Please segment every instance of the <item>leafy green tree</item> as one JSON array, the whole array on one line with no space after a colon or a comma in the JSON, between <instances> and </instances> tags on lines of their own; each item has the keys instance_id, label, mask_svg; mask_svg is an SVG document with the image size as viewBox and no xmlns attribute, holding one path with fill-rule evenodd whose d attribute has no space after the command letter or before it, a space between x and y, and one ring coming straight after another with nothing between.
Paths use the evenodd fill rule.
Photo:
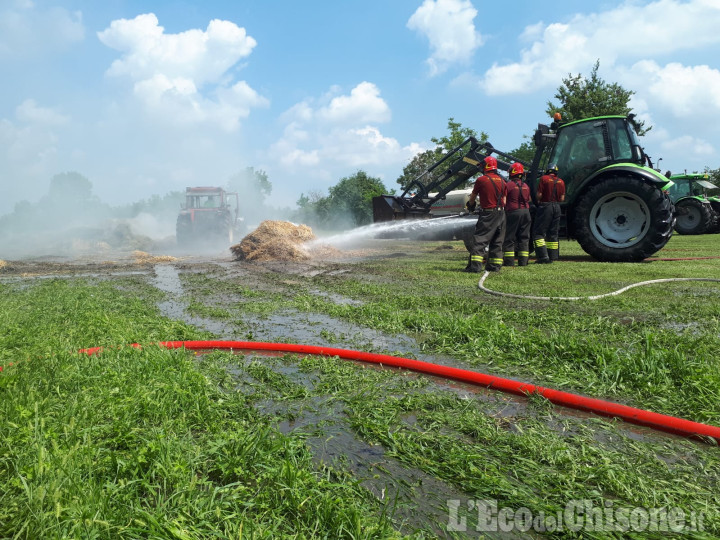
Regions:
<instances>
[{"instance_id":1,"label":"leafy green tree","mask_svg":"<svg viewBox=\"0 0 720 540\"><path fill-rule=\"evenodd\" d=\"M54 203L65 205L69 202L91 202L94 197L92 193L92 185L91 181L79 173L75 172L67 172L54 175L50 182L49 191L47 197Z\"/></svg>"},{"instance_id":2,"label":"leafy green tree","mask_svg":"<svg viewBox=\"0 0 720 540\"><path fill-rule=\"evenodd\" d=\"M318 215L318 208L320 201L326 198L321 192L312 189L307 195L302 192L296 203L299 208L289 217L294 221L312 225L319 223L321 221Z\"/></svg>"},{"instance_id":3,"label":"leafy green tree","mask_svg":"<svg viewBox=\"0 0 720 540\"><path fill-rule=\"evenodd\" d=\"M42 197L38 203L38 210L43 217L43 224L48 225L55 222L55 227L63 228L88 224L102 219L107 215L108 209L93 192L93 186L90 180L78 172L67 172L54 175L51 179L48 193Z\"/></svg>"},{"instance_id":4,"label":"leafy green tree","mask_svg":"<svg viewBox=\"0 0 720 540\"><path fill-rule=\"evenodd\" d=\"M617 83L608 83L598 75L599 60L597 60L588 78L581 74L571 75L561 81L562 83L554 97L560 102L554 103L548 100L546 112L551 119L557 111L561 114L564 121L573 121L592 117L610 115L628 115L632 110L628 103L635 91L627 90ZM644 127L645 123L641 121L635 120L635 128L639 135L645 135L652 127Z\"/></svg>"},{"instance_id":5,"label":"leafy green tree","mask_svg":"<svg viewBox=\"0 0 720 540\"><path fill-rule=\"evenodd\" d=\"M387 189L379 178L369 176L366 172L359 170L351 176L342 178L336 185L329 188L329 193L326 197L315 191L301 195L297 202L299 209L294 218L304 222L313 224L323 228L343 228L364 225L372 222L372 197L388 193Z\"/></svg>"},{"instance_id":6,"label":"leafy green tree","mask_svg":"<svg viewBox=\"0 0 720 540\"><path fill-rule=\"evenodd\" d=\"M510 154L518 159L527 163L531 163L534 157L536 148L534 142L528 138L520 146L513 150L508 153Z\"/></svg>"},{"instance_id":7,"label":"leafy green tree","mask_svg":"<svg viewBox=\"0 0 720 540\"><path fill-rule=\"evenodd\" d=\"M716 169L711 169L707 166L703 172L709 175L709 181L715 185L720 186L720 167ZM712 190L714 195L718 195L717 190Z\"/></svg>"},{"instance_id":8,"label":"leafy green tree","mask_svg":"<svg viewBox=\"0 0 720 540\"><path fill-rule=\"evenodd\" d=\"M379 178L372 177L360 169L354 175L341 179L339 183L329 189L329 198L332 206L350 215L355 225L364 225L372 222L372 197L387 193L387 189Z\"/></svg>"},{"instance_id":9,"label":"leafy green tree","mask_svg":"<svg viewBox=\"0 0 720 540\"><path fill-rule=\"evenodd\" d=\"M84 176L77 172L66 172L54 175L51 179L47 193L41 197L37 203L22 201L15 205L13 212L3 217L0 221L0 227L6 233L31 233L39 231L57 232L76 227L88 227L93 226L110 216L110 208L94 195L92 182Z\"/></svg>"},{"instance_id":10,"label":"leafy green tree","mask_svg":"<svg viewBox=\"0 0 720 540\"><path fill-rule=\"evenodd\" d=\"M430 139L436 146L432 149L423 152L416 155L403 169L403 173L396 181L405 189L413 180L418 179L434 164L438 162L448 152L463 143L467 138L472 137L476 138L479 142L486 142L488 138L487 133L483 132L478 133L471 128L462 127L461 123L456 122L453 117L449 118L447 127L450 134L439 138L434 137ZM420 181L426 185L435 180L442 171L436 170L423 177Z\"/></svg>"},{"instance_id":11,"label":"leafy green tree","mask_svg":"<svg viewBox=\"0 0 720 540\"><path fill-rule=\"evenodd\" d=\"M162 196L154 194L149 198L140 200L129 204L116 207L112 210L115 217L122 218L132 218L144 213L167 219L174 218L177 214L181 206L185 201L185 195L184 191L171 191Z\"/></svg>"},{"instance_id":12,"label":"leafy green tree","mask_svg":"<svg viewBox=\"0 0 720 540\"><path fill-rule=\"evenodd\" d=\"M245 169L231 177L226 186L229 192L237 192L239 196L238 204L240 217L243 219L246 225L251 225L267 218L273 211L266 206L266 200L270 195L272 191L272 185L268 178L267 173L261 170L257 170L253 167L246 167Z\"/></svg>"}]
</instances>

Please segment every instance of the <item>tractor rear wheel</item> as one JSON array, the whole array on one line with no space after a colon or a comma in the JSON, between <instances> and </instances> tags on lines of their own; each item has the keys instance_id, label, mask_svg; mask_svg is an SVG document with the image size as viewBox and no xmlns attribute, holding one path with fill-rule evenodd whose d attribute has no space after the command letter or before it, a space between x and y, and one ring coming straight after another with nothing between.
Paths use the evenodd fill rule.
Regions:
<instances>
[{"instance_id":1,"label":"tractor rear wheel","mask_svg":"<svg viewBox=\"0 0 720 540\"><path fill-rule=\"evenodd\" d=\"M697 235L704 234L710 230L713 226L714 219L712 209L709 204L704 203L696 198L687 198L681 200L676 203L676 222L675 229L679 234L688 235Z\"/></svg>"},{"instance_id":2,"label":"tractor rear wheel","mask_svg":"<svg viewBox=\"0 0 720 540\"><path fill-rule=\"evenodd\" d=\"M674 222L672 202L663 191L639 178L630 176L613 176L605 179L589 188L581 198L574 211L575 236L585 252L599 260L611 262L629 262L640 261L652 255L662 248L671 237Z\"/></svg>"}]
</instances>

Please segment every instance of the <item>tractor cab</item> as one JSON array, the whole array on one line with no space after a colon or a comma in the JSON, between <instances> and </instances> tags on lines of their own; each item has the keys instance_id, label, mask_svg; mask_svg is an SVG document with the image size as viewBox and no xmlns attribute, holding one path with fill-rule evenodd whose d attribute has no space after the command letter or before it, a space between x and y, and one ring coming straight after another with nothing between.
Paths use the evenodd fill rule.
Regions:
<instances>
[{"instance_id":1,"label":"tractor cab","mask_svg":"<svg viewBox=\"0 0 720 540\"><path fill-rule=\"evenodd\" d=\"M586 180L605 167L617 163L643 165L646 158L639 144L636 132L627 117L615 116L571 122L560 126L556 133L555 143L546 154L546 159L542 167L543 171L549 163L557 164L562 178L566 181L567 197L572 198L574 194L584 187Z\"/></svg>"},{"instance_id":2,"label":"tractor cab","mask_svg":"<svg viewBox=\"0 0 720 540\"><path fill-rule=\"evenodd\" d=\"M227 207L228 203L226 199L228 194L220 188L209 187L205 188L188 188L186 192L186 200L183 208L188 209L217 208Z\"/></svg>"},{"instance_id":3,"label":"tractor cab","mask_svg":"<svg viewBox=\"0 0 720 540\"><path fill-rule=\"evenodd\" d=\"M719 189L716 185L708 181L708 175L704 174L685 174L672 176L671 180L675 183L669 188L668 193L673 201L675 202L684 197L699 197L704 199L708 199L708 191Z\"/></svg>"},{"instance_id":4,"label":"tractor cab","mask_svg":"<svg viewBox=\"0 0 720 540\"><path fill-rule=\"evenodd\" d=\"M176 224L176 237L179 245L185 245L220 240L232 243L236 231L241 220L239 216L239 198L237 192L230 193L219 187L190 187L186 188L186 195L185 202L181 207Z\"/></svg>"}]
</instances>

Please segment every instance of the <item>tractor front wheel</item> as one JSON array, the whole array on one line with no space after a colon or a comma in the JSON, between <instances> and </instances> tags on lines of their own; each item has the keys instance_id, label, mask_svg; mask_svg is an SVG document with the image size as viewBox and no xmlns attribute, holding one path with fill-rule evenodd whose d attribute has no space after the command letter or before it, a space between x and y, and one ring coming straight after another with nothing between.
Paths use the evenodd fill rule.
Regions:
<instances>
[{"instance_id":1,"label":"tractor front wheel","mask_svg":"<svg viewBox=\"0 0 720 540\"><path fill-rule=\"evenodd\" d=\"M675 229L679 234L688 235L697 235L704 234L712 228L714 220L712 209L709 204L706 204L695 198L687 198L679 201L675 204L676 212L676 222Z\"/></svg>"},{"instance_id":2,"label":"tractor front wheel","mask_svg":"<svg viewBox=\"0 0 720 540\"><path fill-rule=\"evenodd\" d=\"M176 241L178 246L186 246L191 243L192 237L192 224L189 216L182 215L178 217L176 224Z\"/></svg>"},{"instance_id":3,"label":"tractor front wheel","mask_svg":"<svg viewBox=\"0 0 720 540\"><path fill-rule=\"evenodd\" d=\"M598 260L612 262L629 262L640 261L652 255L662 248L671 237L674 222L673 215L673 206L667 195L658 188L637 177L625 176L614 176L605 179L589 188L581 198L575 209L574 225L576 238L584 250Z\"/></svg>"}]
</instances>

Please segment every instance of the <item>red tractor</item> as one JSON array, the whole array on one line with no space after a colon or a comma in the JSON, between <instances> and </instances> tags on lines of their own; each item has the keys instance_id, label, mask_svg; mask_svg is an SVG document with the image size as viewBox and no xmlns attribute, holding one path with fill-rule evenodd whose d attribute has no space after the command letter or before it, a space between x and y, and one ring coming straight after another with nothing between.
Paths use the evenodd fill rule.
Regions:
<instances>
[{"instance_id":1,"label":"red tractor","mask_svg":"<svg viewBox=\"0 0 720 540\"><path fill-rule=\"evenodd\" d=\"M176 237L178 245L186 245L204 243L227 242L232 245L238 227L239 219L239 201L237 193L230 193L219 187L186 187L186 200L179 213L176 225Z\"/></svg>"}]
</instances>

